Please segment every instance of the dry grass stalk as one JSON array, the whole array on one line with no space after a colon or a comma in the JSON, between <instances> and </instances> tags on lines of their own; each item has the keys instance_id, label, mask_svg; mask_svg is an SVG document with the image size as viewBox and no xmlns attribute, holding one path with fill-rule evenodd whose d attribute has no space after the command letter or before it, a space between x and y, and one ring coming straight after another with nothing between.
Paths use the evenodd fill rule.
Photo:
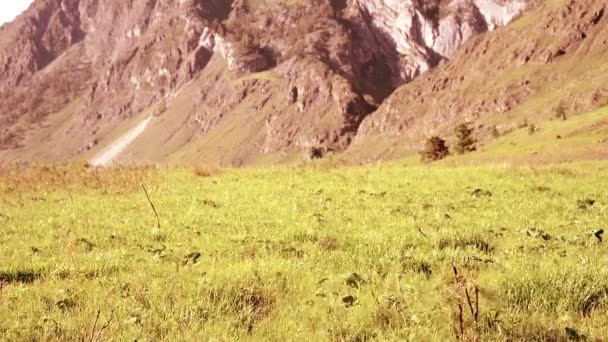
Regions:
<instances>
[{"instance_id":1,"label":"dry grass stalk","mask_svg":"<svg viewBox=\"0 0 608 342\"><path fill-rule=\"evenodd\" d=\"M477 326L479 317L479 290L476 284L469 280L465 277L460 275L456 266L452 262L452 267L454 278L454 286L457 291L455 296L458 310L458 326L456 329L455 334L458 339L464 340L466 335L465 329L463 307L464 303L466 303L473 321L474 326ZM470 294L472 290L473 296Z\"/></svg>"},{"instance_id":2,"label":"dry grass stalk","mask_svg":"<svg viewBox=\"0 0 608 342\"><path fill-rule=\"evenodd\" d=\"M150 197L148 192L143 183L141 183L141 187L142 187L144 191L148 201L152 209L155 214L157 221L157 227L159 231L161 229L160 218L158 213Z\"/></svg>"},{"instance_id":3,"label":"dry grass stalk","mask_svg":"<svg viewBox=\"0 0 608 342\"><path fill-rule=\"evenodd\" d=\"M95 342L100 340L105 330L108 328L112 321L114 317L114 312L112 312L110 316L106 322L98 329L100 330L96 330L98 321L99 321L101 310L98 309L97 312L95 320L89 337L87 340L89 342Z\"/></svg>"}]
</instances>

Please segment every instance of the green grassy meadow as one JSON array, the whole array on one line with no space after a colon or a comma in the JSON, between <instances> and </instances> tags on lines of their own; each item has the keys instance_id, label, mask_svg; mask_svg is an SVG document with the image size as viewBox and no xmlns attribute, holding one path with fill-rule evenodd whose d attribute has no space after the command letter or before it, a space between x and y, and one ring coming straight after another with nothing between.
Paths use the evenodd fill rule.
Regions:
<instances>
[{"instance_id":1,"label":"green grassy meadow","mask_svg":"<svg viewBox=\"0 0 608 342\"><path fill-rule=\"evenodd\" d=\"M333 166L328 163L313 163L303 166L199 172L150 168L86 169L81 166L37 166L0 169L0 341L41 340L84 340L319 341L409 340L413 341L480 340L608 340L608 253L594 233L608 225L608 162L590 162L537 166L420 166L395 162L373 166ZM144 184L160 217L160 226L140 184Z\"/></svg>"}]
</instances>

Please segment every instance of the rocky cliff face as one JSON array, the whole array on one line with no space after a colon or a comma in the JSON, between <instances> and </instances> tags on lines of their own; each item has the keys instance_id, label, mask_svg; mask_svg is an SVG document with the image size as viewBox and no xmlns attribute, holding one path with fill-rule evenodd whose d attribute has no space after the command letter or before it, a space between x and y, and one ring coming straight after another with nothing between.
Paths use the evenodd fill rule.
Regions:
<instances>
[{"instance_id":1,"label":"rocky cliff face","mask_svg":"<svg viewBox=\"0 0 608 342\"><path fill-rule=\"evenodd\" d=\"M78 9L78 1L40 1L34 3L26 14L22 15L16 22L3 25L0 31L0 44L2 48L0 52L0 84L5 87L14 87L25 81L30 77L47 66L71 46L81 40L84 35L80 27L81 19Z\"/></svg>"},{"instance_id":2,"label":"rocky cliff face","mask_svg":"<svg viewBox=\"0 0 608 342\"><path fill-rule=\"evenodd\" d=\"M523 0L501 2L492 0L478 0L474 1L464 0L447 1L433 0L429 1L413 0L408 1L394 0L360 0L351 2L348 8L347 18L355 24L355 28L361 38L364 52L360 57L362 61L369 60L372 51L380 54L390 63L393 86L409 82L434 66L443 59L450 58L461 44L474 35L505 25L516 15L522 12L530 2Z\"/></svg>"},{"instance_id":3,"label":"rocky cliff face","mask_svg":"<svg viewBox=\"0 0 608 342\"><path fill-rule=\"evenodd\" d=\"M530 4L525 0L320 0L295 2L232 0L150 0L116 1L84 0L36 0L27 12L0 30L0 97L6 110L0 116L0 148L18 151L30 148L32 138L52 113L62 113L70 118L63 126L65 143L56 137L63 150L55 157L64 158L86 152L124 121L140 113L160 108L170 113L185 101L189 103L179 133L188 135L187 141L206 140L230 123L257 124L244 128L253 143L232 145L230 138L213 143L231 152L223 154L226 163L246 159L245 154L283 154L293 150L318 146L333 150L342 150L348 147L363 120L399 86L411 81L443 60L451 58L459 46L474 35L506 24ZM175 99L185 88L193 95L177 104ZM158 139L168 139L177 133L160 132ZM34 88L37 95L24 101ZM248 117L249 113L258 113L253 122Z\"/></svg>"}]
</instances>

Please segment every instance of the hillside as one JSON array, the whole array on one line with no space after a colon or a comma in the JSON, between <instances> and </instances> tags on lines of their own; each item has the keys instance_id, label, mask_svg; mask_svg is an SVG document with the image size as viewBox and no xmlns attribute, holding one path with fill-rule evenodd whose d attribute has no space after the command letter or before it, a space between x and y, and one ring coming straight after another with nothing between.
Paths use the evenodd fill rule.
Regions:
<instances>
[{"instance_id":1,"label":"hillside","mask_svg":"<svg viewBox=\"0 0 608 342\"><path fill-rule=\"evenodd\" d=\"M96 157L126 132L152 117L142 134L117 154L116 162L214 163L233 166L301 160L312 151L344 153L345 158L358 162L402 157L414 154L428 134L448 134L454 124L465 120L475 124L482 145L494 139L487 134L494 125L504 134L528 118L540 127L560 101L566 103L569 116L608 104L604 80L606 36L605 2L490 0L381 1L375 0L256 1L252 0L102 2L95 0L37 0L23 15L0 29L0 98L4 109L0 116L0 161L56 160Z\"/></svg>"},{"instance_id":2,"label":"hillside","mask_svg":"<svg viewBox=\"0 0 608 342\"><path fill-rule=\"evenodd\" d=\"M608 25L606 1L594 1L543 1L510 25L493 33L473 38L449 61L432 70L415 81L395 91L376 112L365 118L350 152L358 158L393 158L410 153L421 148L424 137L436 134L453 137L452 128L459 122L474 123L478 138L492 146L492 132L495 128L501 136L534 124L542 131L543 125L555 125L549 121L556 120L559 107L568 119L608 105ZM562 127L572 126L573 136L589 137L599 132L607 139L608 121L606 116L595 116L596 121L588 122L586 127L580 127L574 122L563 122ZM586 149L606 151L606 139L599 138L588 143ZM556 135L543 139L556 141ZM579 158L589 158L588 153ZM564 156L564 161L574 156ZM568 142L559 143L567 146Z\"/></svg>"}]
</instances>

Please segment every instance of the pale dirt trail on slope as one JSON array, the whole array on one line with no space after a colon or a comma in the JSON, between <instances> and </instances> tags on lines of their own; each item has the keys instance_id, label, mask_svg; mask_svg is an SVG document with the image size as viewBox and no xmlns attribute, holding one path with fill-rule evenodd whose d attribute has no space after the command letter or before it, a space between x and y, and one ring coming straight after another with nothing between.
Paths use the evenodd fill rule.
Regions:
<instances>
[{"instance_id":1,"label":"pale dirt trail on slope","mask_svg":"<svg viewBox=\"0 0 608 342\"><path fill-rule=\"evenodd\" d=\"M148 117L138 124L138 125L127 132L91 159L90 163L94 166L105 166L110 165L115 158L121 153L138 137L143 133L145 129L151 121L152 117Z\"/></svg>"}]
</instances>

